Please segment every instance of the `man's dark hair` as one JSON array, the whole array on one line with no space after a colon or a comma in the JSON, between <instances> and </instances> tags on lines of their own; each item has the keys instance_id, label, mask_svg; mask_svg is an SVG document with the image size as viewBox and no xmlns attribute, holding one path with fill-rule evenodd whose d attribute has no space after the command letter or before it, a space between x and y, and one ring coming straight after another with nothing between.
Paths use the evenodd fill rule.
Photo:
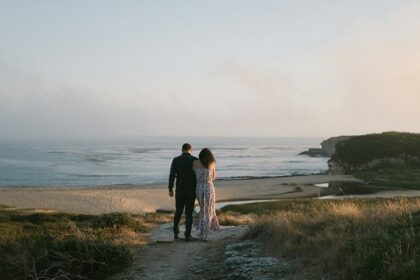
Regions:
<instances>
[{"instance_id":1,"label":"man's dark hair","mask_svg":"<svg viewBox=\"0 0 420 280\"><path fill-rule=\"evenodd\" d=\"M192 148L190 144L188 143L186 143L182 145L182 150L183 152L187 152L191 150Z\"/></svg>"}]
</instances>

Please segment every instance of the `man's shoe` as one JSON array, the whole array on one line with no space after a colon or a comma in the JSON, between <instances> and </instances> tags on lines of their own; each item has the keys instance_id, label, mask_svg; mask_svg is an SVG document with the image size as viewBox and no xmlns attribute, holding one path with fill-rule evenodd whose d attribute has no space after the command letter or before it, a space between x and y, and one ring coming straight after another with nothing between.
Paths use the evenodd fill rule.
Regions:
<instances>
[{"instance_id":1,"label":"man's shoe","mask_svg":"<svg viewBox=\"0 0 420 280\"><path fill-rule=\"evenodd\" d=\"M188 242L195 240L194 239L190 234L189 236L185 236L185 241Z\"/></svg>"},{"instance_id":2,"label":"man's shoe","mask_svg":"<svg viewBox=\"0 0 420 280\"><path fill-rule=\"evenodd\" d=\"M180 232L178 227L174 227L173 230L174 234L174 238L175 240L178 239L178 235Z\"/></svg>"}]
</instances>

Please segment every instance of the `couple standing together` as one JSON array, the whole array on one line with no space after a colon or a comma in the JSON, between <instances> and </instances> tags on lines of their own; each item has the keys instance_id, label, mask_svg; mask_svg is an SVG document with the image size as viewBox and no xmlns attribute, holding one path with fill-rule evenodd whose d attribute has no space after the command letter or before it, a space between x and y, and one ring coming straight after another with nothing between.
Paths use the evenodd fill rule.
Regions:
<instances>
[{"instance_id":1,"label":"couple standing together","mask_svg":"<svg viewBox=\"0 0 420 280\"><path fill-rule=\"evenodd\" d=\"M182 154L174 158L171 165L169 180L169 196L172 197L174 196L173 186L176 185L175 197L176 209L174 217L174 224L173 228L174 234L174 238L177 239L179 232L179 224L185 207L186 225L185 240L188 241L192 240L191 232L193 221L193 213L196 198L199 204L200 210L198 217L195 223L197 229L201 240L208 240L209 231L219 230L219 223L216 216L215 205L215 189L213 183L215 179L215 159L211 151L207 147L200 151L199 158L192 156L192 148L190 144L186 143L182 146Z\"/></svg>"}]
</instances>

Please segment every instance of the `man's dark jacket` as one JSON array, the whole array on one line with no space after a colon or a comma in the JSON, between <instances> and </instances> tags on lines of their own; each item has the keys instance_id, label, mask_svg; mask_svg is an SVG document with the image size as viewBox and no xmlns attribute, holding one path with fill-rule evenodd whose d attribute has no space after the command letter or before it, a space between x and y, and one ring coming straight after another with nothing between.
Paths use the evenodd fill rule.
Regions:
<instances>
[{"instance_id":1,"label":"man's dark jacket","mask_svg":"<svg viewBox=\"0 0 420 280\"><path fill-rule=\"evenodd\" d=\"M173 229L176 236L179 232L179 225L184 208L185 208L186 225L185 235L187 239L191 236L192 222L192 216L196 197L195 193L196 185L196 180L193 168L193 161L197 159L188 153L183 153L183 154L173 159L170 172L169 181L169 190L172 191L173 189L175 178L176 180L176 193L175 195L176 209L174 217L174 224Z\"/></svg>"},{"instance_id":2,"label":"man's dark jacket","mask_svg":"<svg viewBox=\"0 0 420 280\"><path fill-rule=\"evenodd\" d=\"M195 175L193 169L193 161L198 159L197 158L188 153L183 153L183 154L173 159L171 166L169 178L169 190L173 190L173 188L176 178L176 191L177 195L182 194L194 194L195 196L196 180Z\"/></svg>"}]
</instances>

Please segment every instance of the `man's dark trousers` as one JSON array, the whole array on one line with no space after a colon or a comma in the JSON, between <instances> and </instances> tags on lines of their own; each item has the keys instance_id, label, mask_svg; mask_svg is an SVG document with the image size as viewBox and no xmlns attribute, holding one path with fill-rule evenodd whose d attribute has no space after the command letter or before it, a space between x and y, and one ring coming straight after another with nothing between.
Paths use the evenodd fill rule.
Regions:
<instances>
[{"instance_id":1,"label":"man's dark trousers","mask_svg":"<svg viewBox=\"0 0 420 280\"><path fill-rule=\"evenodd\" d=\"M175 233L179 233L179 224L185 207L186 227L185 236L188 237L191 235L192 225L192 216L194 209L195 200L196 198L195 193L191 194L187 194L180 192L176 191L175 197L176 205L176 211L174 217L174 228L173 228Z\"/></svg>"},{"instance_id":2,"label":"man's dark trousers","mask_svg":"<svg viewBox=\"0 0 420 280\"><path fill-rule=\"evenodd\" d=\"M175 234L179 233L179 223L185 207L186 225L186 229L185 236L190 238L192 226L192 216L196 197L195 192L196 184L196 180L193 168L193 161L198 159L187 152L183 154L173 159L170 172L169 181L169 191L173 190L176 178L176 191L175 195L176 205L176 211L174 217L174 225L173 229Z\"/></svg>"}]
</instances>

